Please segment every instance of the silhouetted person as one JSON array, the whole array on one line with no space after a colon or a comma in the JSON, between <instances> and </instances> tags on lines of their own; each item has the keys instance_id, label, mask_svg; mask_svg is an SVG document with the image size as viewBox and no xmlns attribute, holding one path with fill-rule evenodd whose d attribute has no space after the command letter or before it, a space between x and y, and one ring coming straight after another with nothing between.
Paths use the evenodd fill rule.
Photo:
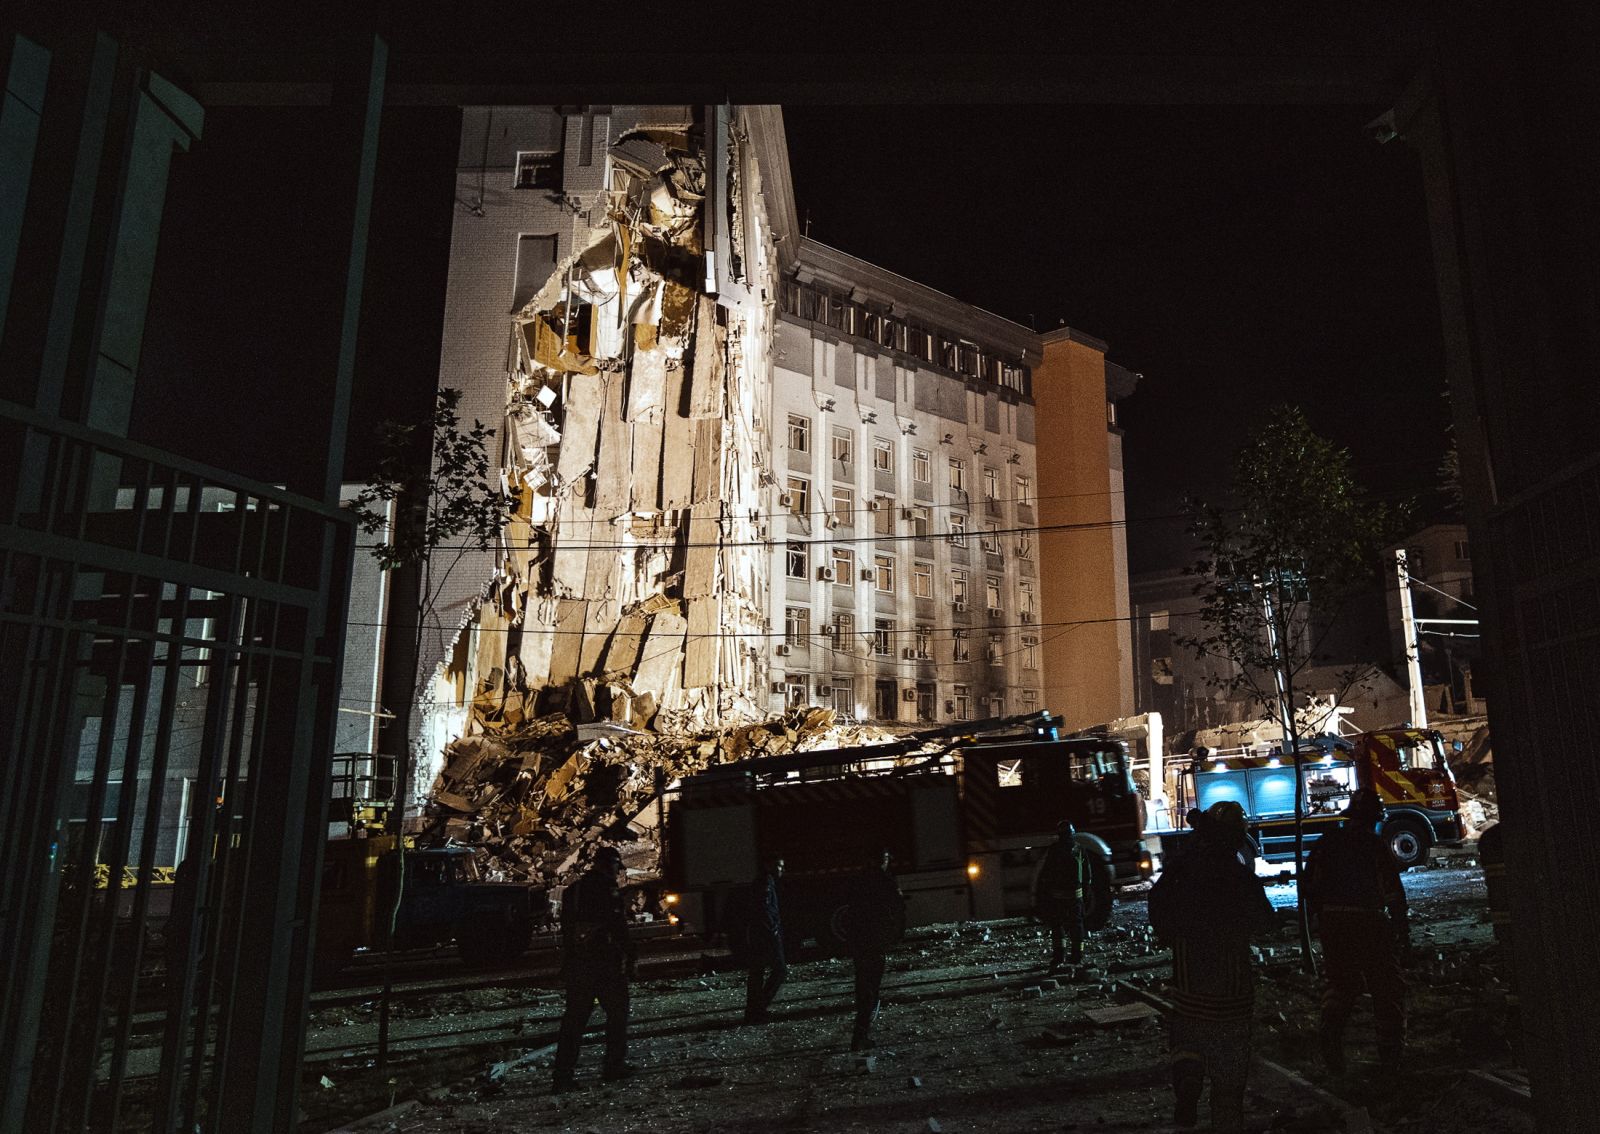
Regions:
<instances>
[{"instance_id":1,"label":"silhouetted person","mask_svg":"<svg viewBox=\"0 0 1600 1134\"><path fill-rule=\"evenodd\" d=\"M766 856L751 885L747 923L747 995L744 1019L746 1024L763 1023L768 1020L768 1008L787 976L778 888L784 865L782 857Z\"/></svg>"},{"instance_id":2,"label":"silhouetted person","mask_svg":"<svg viewBox=\"0 0 1600 1134\"><path fill-rule=\"evenodd\" d=\"M1160 940L1172 948L1171 996L1175 1011L1170 1020L1171 1066L1176 1126L1192 1127L1198 1124L1198 1104L1208 1075L1213 1130L1241 1131L1250 1048L1254 987L1250 938L1273 927L1273 913L1260 881L1241 858L1239 847L1246 835L1243 811L1237 803L1221 802L1190 819L1194 830L1183 853L1170 861L1149 894L1148 921Z\"/></svg>"},{"instance_id":3,"label":"silhouetted person","mask_svg":"<svg viewBox=\"0 0 1600 1134\"><path fill-rule=\"evenodd\" d=\"M1058 839L1046 852L1035 875L1034 886L1035 916L1051 929L1052 953L1048 972L1055 973L1061 968L1064 958L1064 936L1071 940L1070 964L1076 966L1082 963L1085 932L1084 917L1084 900L1090 881L1090 870L1087 858L1075 842L1075 826L1070 822L1062 822L1057 826Z\"/></svg>"},{"instance_id":4,"label":"silhouetted person","mask_svg":"<svg viewBox=\"0 0 1600 1134\"><path fill-rule=\"evenodd\" d=\"M860 1052L873 1046L869 1033L878 1012L881 986L886 966L886 954L904 931L905 901L889 868L890 852L883 850L877 860L850 880L845 909L844 928L854 967L854 1024L851 1050Z\"/></svg>"},{"instance_id":5,"label":"silhouetted person","mask_svg":"<svg viewBox=\"0 0 1600 1134\"><path fill-rule=\"evenodd\" d=\"M1371 992L1380 1067L1388 1072L1398 1070L1404 1041L1404 984L1397 951L1409 947L1408 907L1397 864L1377 830L1383 819L1382 803L1370 788L1353 793L1340 828L1321 837L1312 848L1303 878L1304 899L1316 923L1324 961L1321 1039L1322 1055L1330 1070L1341 1074L1344 1068L1343 1032L1355 1002L1363 992Z\"/></svg>"},{"instance_id":6,"label":"silhouetted person","mask_svg":"<svg viewBox=\"0 0 1600 1134\"><path fill-rule=\"evenodd\" d=\"M603 1077L608 1080L624 1079L634 1071L626 1062L629 987L634 961L622 885L625 873L620 852L608 847L597 852L590 869L565 890L562 903L563 973L566 989L565 1009L560 1025L552 1088L558 1093L573 1089L582 1036L597 1001L606 1017Z\"/></svg>"}]
</instances>

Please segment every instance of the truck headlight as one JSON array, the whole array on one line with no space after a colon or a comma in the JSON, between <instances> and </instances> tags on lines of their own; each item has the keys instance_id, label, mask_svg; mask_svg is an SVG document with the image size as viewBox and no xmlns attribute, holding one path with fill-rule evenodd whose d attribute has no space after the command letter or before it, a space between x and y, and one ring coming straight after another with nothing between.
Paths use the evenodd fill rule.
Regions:
<instances>
[{"instance_id":1,"label":"truck headlight","mask_svg":"<svg viewBox=\"0 0 1600 1134\"><path fill-rule=\"evenodd\" d=\"M664 896L664 903L670 906L678 904L680 900L680 896L674 893L669 893Z\"/></svg>"},{"instance_id":2,"label":"truck headlight","mask_svg":"<svg viewBox=\"0 0 1600 1134\"><path fill-rule=\"evenodd\" d=\"M980 867L976 862L972 862L967 865L966 872L970 878L977 878L980 873Z\"/></svg>"}]
</instances>

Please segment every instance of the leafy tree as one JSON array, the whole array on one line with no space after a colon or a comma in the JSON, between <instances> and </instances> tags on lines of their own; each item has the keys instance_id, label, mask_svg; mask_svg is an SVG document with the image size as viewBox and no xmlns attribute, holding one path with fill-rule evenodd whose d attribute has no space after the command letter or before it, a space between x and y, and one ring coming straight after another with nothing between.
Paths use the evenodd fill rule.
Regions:
<instances>
[{"instance_id":1,"label":"leafy tree","mask_svg":"<svg viewBox=\"0 0 1600 1134\"><path fill-rule=\"evenodd\" d=\"M1275 407L1234 459L1231 487L1233 507L1225 508L1191 498L1186 504L1200 556L1185 572L1196 578L1200 632L1177 640L1201 658L1220 658L1232 663L1213 681L1231 694L1243 695L1280 720L1286 754L1292 754L1296 777L1295 831L1297 880L1304 849L1304 769L1300 756L1300 727L1295 713L1297 678L1321 656L1319 647L1354 598L1382 585L1380 553L1402 531L1405 511L1366 500L1354 476L1350 451L1314 433L1299 407ZM1304 903L1300 909L1302 948L1310 965L1310 935ZM1354 669L1344 679L1354 682Z\"/></svg>"},{"instance_id":2,"label":"leafy tree","mask_svg":"<svg viewBox=\"0 0 1600 1134\"><path fill-rule=\"evenodd\" d=\"M436 606L452 574L470 552L485 552L498 545L516 500L502 490L488 453L494 430L475 420L470 428L463 427L458 411L462 390L440 388L426 424L385 421L379 425L381 454L375 475L350 504L362 533L388 536L369 549L383 571L416 570L418 576L412 624L412 666L417 667L411 705L399 716L403 739L395 762L393 803L388 824L395 843L395 897L384 923L384 987L380 1003L379 1061L386 1059L391 982L388 959L404 889L404 821L413 763L408 710L419 702L431 675L420 671L421 648L430 634L436 639L434 655L442 655L456 626L445 627ZM395 509L392 529L388 513L391 503Z\"/></svg>"}]
</instances>

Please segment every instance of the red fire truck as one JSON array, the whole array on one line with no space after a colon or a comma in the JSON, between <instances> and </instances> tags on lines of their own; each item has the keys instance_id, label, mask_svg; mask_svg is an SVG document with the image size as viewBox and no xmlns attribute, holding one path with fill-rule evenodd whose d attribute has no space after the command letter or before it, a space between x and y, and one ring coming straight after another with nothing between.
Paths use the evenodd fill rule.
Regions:
<instances>
[{"instance_id":1,"label":"red fire truck","mask_svg":"<svg viewBox=\"0 0 1600 1134\"><path fill-rule=\"evenodd\" d=\"M668 905L686 929L713 937L737 923L744 894L763 856L775 853L785 860L782 903L788 940L815 938L829 948L841 945L842 882L886 848L907 904L907 925L1003 917L1030 912L1033 874L1060 821L1071 819L1094 874L1087 920L1096 928L1109 914L1113 886L1149 879L1154 863L1144 835L1145 805L1131 778L1124 743L1097 736L1059 737L1060 718L1042 713L954 725L915 733L891 743L758 759L723 765L686 779L668 794L663 849Z\"/></svg>"},{"instance_id":2,"label":"red fire truck","mask_svg":"<svg viewBox=\"0 0 1600 1134\"><path fill-rule=\"evenodd\" d=\"M1464 835L1460 807L1441 734L1432 730L1392 729L1365 732L1346 738L1327 736L1302 742L1300 751L1304 785L1304 840L1309 844L1336 825L1351 794L1362 787L1375 790L1384 806L1382 833L1402 870L1426 862L1432 845L1458 843ZM1251 831L1268 863L1294 860L1295 767L1277 750L1223 752L1198 750L1187 766L1179 770L1173 800L1179 818L1191 808L1204 809L1222 800L1234 800L1244 808ZM1164 832L1164 847L1171 852L1187 832Z\"/></svg>"}]
</instances>

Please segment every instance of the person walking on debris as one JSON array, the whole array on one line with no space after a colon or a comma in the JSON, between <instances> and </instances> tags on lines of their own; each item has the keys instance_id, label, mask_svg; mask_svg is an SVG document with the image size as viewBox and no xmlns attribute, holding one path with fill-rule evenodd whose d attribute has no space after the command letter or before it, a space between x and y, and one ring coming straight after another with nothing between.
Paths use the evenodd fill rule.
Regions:
<instances>
[{"instance_id":1,"label":"person walking on debris","mask_svg":"<svg viewBox=\"0 0 1600 1134\"><path fill-rule=\"evenodd\" d=\"M886 953L904 930L905 900L889 870L890 851L882 850L872 865L868 866L850 881L844 915L845 937L853 960L855 1015L851 1051L862 1051L874 1046L868 1034L878 1012L881 986L886 966Z\"/></svg>"},{"instance_id":2,"label":"person walking on debris","mask_svg":"<svg viewBox=\"0 0 1600 1134\"><path fill-rule=\"evenodd\" d=\"M1403 1044L1405 987L1398 953L1410 946L1407 901L1396 862L1377 830L1383 819L1383 807L1375 792L1363 788L1352 795L1340 828L1321 837L1312 848L1303 878L1304 898L1317 927L1325 967L1320 1036L1323 1059L1333 1073L1344 1072L1343 1032L1356 1000L1364 992L1371 992L1380 1067L1388 1071L1398 1070Z\"/></svg>"},{"instance_id":3,"label":"person walking on debris","mask_svg":"<svg viewBox=\"0 0 1600 1134\"><path fill-rule=\"evenodd\" d=\"M565 891L562 902L563 974L566 987L565 1009L560 1024L554 1068L554 1091L560 1093L576 1088L575 1072L583 1033L597 1000L606 1018L603 1076L607 1081L627 1078L634 1070L625 1062L629 1008L629 981L633 975L635 958L621 885L625 875L621 853L607 846L596 853L592 867Z\"/></svg>"},{"instance_id":4,"label":"person walking on debris","mask_svg":"<svg viewBox=\"0 0 1600 1134\"><path fill-rule=\"evenodd\" d=\"M780 856L763 856L761 867L751 885L747 926L747 994L744 1020L746 1024L765 1023L768 1019L768 1008L786 978L787 972L785 961L778 887L785 863Z\"/></svg>"},{"instance_id":5,"label":"person walking on debris","mask_svg":"<svg viewBox=\"0 0 1600 1134\"><path fill-rule=\"evenodd\" d=\"M1075 843L1075 826L1068 820L1057 825L1058 840L1046 850L1035 876L1034 885L1035 916L1051 930L1052 952L1048 972L1053 974L1061 969L1064 958L1064 935L1071 940L1070 964L1075 967L1082 963L1085 932L1084 915L1084 898L1090 882L1090 868L1087 858Z\"/></svg>"},{"instance_id":6,"label":"person walking on debris","mask_svg":"<svg viewBox=\"0 0 1600 1134\"><path fill-rule=\"evenodd\" d=\"M1181 1127L1195 1127L1205 1079L1209 1075L1212 1125L1216 1131L1241 1131L1250 1048L1254 987L1250 939L1273 927L1273 910L1260 881L1239 850L1246 833L1243 809L1236 803L1226 800L1193 817L1194 832L1183 854L1172 859L1149 894L1148 921L1160 941L1172 948L1171 997L1175 1010L1170 1022L1171 1071L1175 1100L1174 1122Z\"/></svg>"}]
</instances>

